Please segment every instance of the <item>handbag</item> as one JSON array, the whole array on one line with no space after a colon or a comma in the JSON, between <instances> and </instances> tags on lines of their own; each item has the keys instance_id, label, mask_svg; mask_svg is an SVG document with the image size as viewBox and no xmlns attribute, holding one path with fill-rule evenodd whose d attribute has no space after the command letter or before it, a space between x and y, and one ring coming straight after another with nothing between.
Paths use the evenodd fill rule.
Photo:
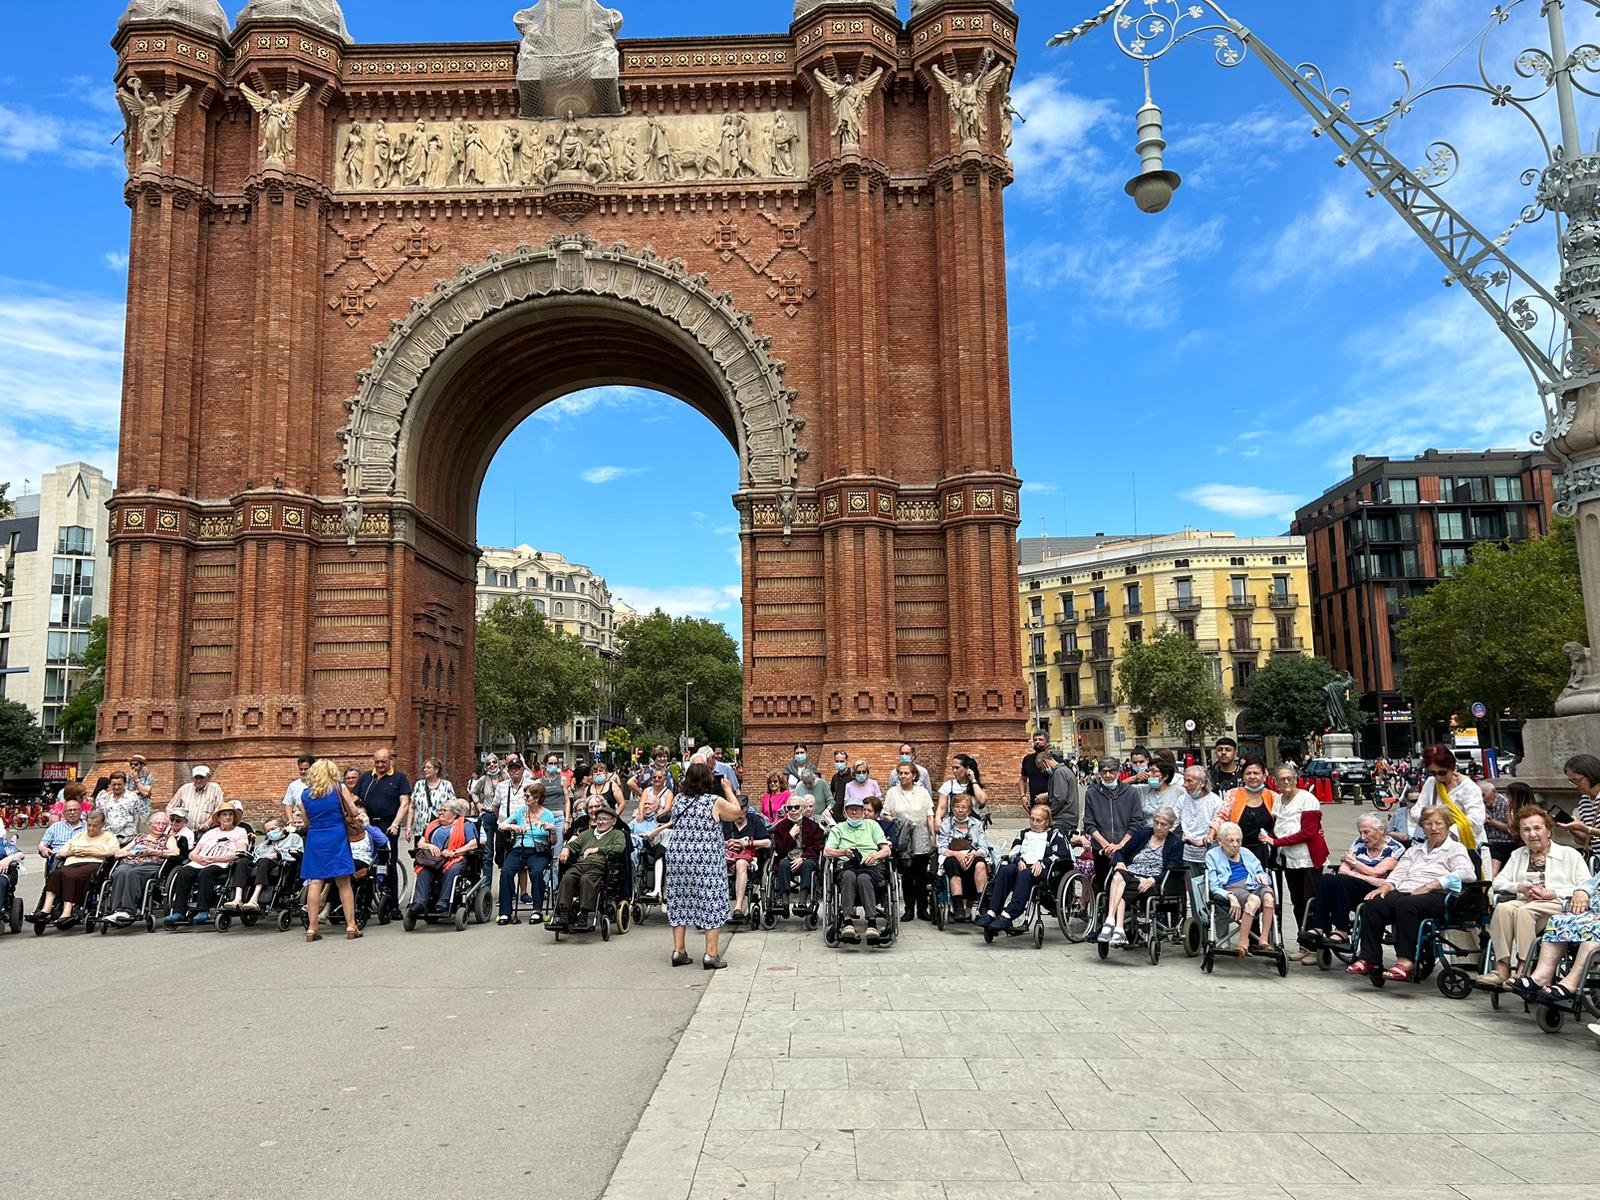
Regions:
<instances>
[{"instance_id":1,"label":"handbag","mask_svg":"<svg viewBox=\"0 0 1600 1200\"><path fill-rule=\"evenodd\" d=\"M430 842L419 842L414 848L412 856L417 866L424 868L434 868L440 866L445 860L445 854Z\"/></svg>"}]
</instances>

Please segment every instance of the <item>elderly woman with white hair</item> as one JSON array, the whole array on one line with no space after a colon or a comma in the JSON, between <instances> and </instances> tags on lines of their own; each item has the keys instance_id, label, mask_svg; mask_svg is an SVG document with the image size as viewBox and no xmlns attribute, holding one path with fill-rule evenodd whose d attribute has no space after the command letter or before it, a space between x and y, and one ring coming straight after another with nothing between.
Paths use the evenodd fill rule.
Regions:
<instances>
[{"instance_id":1,"label":"elderly woman with white hair","mask_svg":"<svg viewBox=\"0 0 1600 1200\"><path fill-rule=\"evenodd\" d=\"M1122 947L1128 943L1124 928L1127 896L1143 897L1162 884L1163 879L1171 880L1168 891L1179 895L1184 884L1183 863L1183 838L1177 833L1178 817L1174 807L1162 805L1153 812L1150 825L1135 830L1126 846L1112 856L1106 920L1099 933L1099 941Z\"/></svg>"},{"instance_id":2,"label":"elderly woman with white hair","mask_svg":"<svg viewBox=\"0 0 1600 1200\"><path fill-rule=\"evenodd\" d=\"M1251 951L1250 934L1258 914L1260 922L1254 949L1265 952L1271 949L1270 931L1273 925L1276 898L1270 875L1252 851L1244 846L1243 832L1239 824L1230 821L1222 824L1218 831L1218 843L1207 852L1207 887L1209 898L1218 905L1226 905L1231 919L1239 923L1238 941L1234 949L1237 956L1242 958Z\"/></svg>"},{"instance_id":3,"label":"elderly woman with white hair","mask_svg":"<svg viewBox=\"0 0 1600 1200\"><path fill-rule=\"evenodd\" d=\"M1409 849L1383 882L1366 894L1362 911L1359 956L1345 971L1353 975L1378 975L1393 981L1407 981L1415 976L1419 931L1424 921L1441 919L1445 915L1448 897L1476 878L1475 866L1466 846L1449 836L1459 817L1440 804L1423 808L1418 823L1425 841ZM1386 971L1382 967L1384 932L1392 924L1396 963Z\"/></svg>"},{"instance_id":4,"label":"elderly woman with white hair","mask_svg":"<svg viewBox=\"0 0 1600 1200\"><path fill-rule=\"evenodd\" d=\"M1341 949L1350 946L1352 912L1363 897L1382 884L1401 859L1407 847L1389 834L1385 819L1376 812L1367 812L1358 817L1358 836L1341 859L1335 871L1321 876L1304 925L1299 932L1299 944L1315 954L1324 944Z\"/></svg>"},{"instance_id":5,"label":"elderly woman with white hair","mask_svg":"<svg viewBox=\"0 0 1600 1200\"><path fill-rule=\"evenodd\" d=\"M1582 855L1574 848L1553 844L1554 820L1544 809L1532 806L1521 809L1515 817L1522 844L1512 851L1490 885L1494 906L1489 927L1495 962L1494 970L1477 977L1476 983L1486 988L1509 989L1514 973L1533 956L1548 919L1560 913L1591 874Z\"/></svg>"}]
</instances>

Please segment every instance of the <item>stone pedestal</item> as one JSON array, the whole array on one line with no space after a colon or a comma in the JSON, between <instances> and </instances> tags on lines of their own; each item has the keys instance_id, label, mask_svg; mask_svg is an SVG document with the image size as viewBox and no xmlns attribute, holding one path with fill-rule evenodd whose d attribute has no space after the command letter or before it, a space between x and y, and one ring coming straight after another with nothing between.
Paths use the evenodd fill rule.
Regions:
<instances>
[{"instance_id":1,"label":"stone pedestal","mask_svg":"<svg viewBox=\"0 0 1600 1200\"><path fill-rule=\"evenodd\" d=\"M1324 735L1322 739L1322 757L1336 759L1357 757L1355 738L1353 734L1331 732Z\"/></svg>"},{"instance_id":2,"label":"stone pedestal","mask_svg":"<svg viewBox=\"0 0 1600 1200\"><path fill-rule=\"evenodd\" d=\"M1528 720L1523 725L1524 758L1516 767L1516 778L1532 786L1540 802L1561 801L1569 810L1575 801L1576 791L1563 775L1563 764L1573 755L1586 752L1593 753L1600 744L1600 714L1587 714Z\"/></svg>"}]
</instances>

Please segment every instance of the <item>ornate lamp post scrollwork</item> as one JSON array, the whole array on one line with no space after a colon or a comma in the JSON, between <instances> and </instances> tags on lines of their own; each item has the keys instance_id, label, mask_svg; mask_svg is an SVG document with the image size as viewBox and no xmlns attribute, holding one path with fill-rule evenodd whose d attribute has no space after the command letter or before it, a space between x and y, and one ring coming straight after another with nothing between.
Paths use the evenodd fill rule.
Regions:
<instances>
[{"instance_id":1,"label":"ornate lamp post scrollwork","mask_svg":"<svg viewBox=\"0 0 1600 1200\"><path fill-rule=\"evenodd\" d=\"M1396 62L1404 92L1388 108L1366 119L1354 115L1350 89L1330 86L1323 71L1311 62L1292 65L1213 0L1117 0L1049 42L1066 46L1109 24L1121 53L1141 64L1146 78L1146 102L1138 117L1142 171L1127 187L1143 210L1159 213L1171 196L1162 159L1161 114L1149 96L1151 65L1181 44L1201 43L1210 49L1219 66L1232 69L1254 56L1314 120L1313 136L1328 138L1337 148L1336 165L1353 166L1369 180L1368 196L1381 197L1448 268L1443 283L1463 286L1509 340L1532 375L1544 409L1545 427L1530 438L1562 466L1557 511L1570 516L1589 503L1600 507L1600 146L1583 146L1577 97L1600 97L1600 47L1588 41L1569 49L1565 18L1568 6L1600 15L1600 0L1506 0L1492 8L1486 25L1439 71L1418 82L1404 63ZM1439 193L1456 174L1462 156L1456 143L1432 141L1421 164L1413 169L1390 148L1389 137L1423 100L1448 94L1476 94L1525 120L1543 156L1543 165L1524 172L1521 182L1535 193L1508 228L1494 237L1480 230ZM1560 278L1552 289L1516 261L1506 249L1520 228L1539 221L1551 213L1561 257ZM1549 28L1549 48L1527 48L1515 57L1510 77L1491 69L1493 35L1527 5L1536 3ZM1600 538L1580 523L1579 538L1589 630L1600 634ZM1555 137L1546 132L1536 107L1553 94L1560 127ZM1450 65L1475 58L1475 73L1459 80L1443 78ZM1575 711L1566 693L1556 711ZM1585 685L1600 692L1600 676Z\"/></svg>"}]
</instances>

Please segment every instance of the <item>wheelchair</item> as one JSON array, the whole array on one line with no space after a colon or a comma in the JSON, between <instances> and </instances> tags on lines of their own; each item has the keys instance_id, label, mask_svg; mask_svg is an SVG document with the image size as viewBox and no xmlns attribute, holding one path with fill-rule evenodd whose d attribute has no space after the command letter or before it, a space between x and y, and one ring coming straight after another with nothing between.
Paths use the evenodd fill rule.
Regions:
<instances>
[{"instance_id":1,"label":"wheelchair","mask_svg":"<svg viewBox=\"0 0 1600 1200\"><path fill-rule=\"evenodd\" d=\"M842 893L840 887L840 875L847 860L836 858L823 858L817 874L821 889L819 924L823 930L825 944L831 947L859 942L862 938L847 939L842 936L845 915L842 910ZM878 940L868 943L880 949L891 944L898 938L902 897L900 880L890 861L882 864L885 880L878 902L879 920L883 924Z\"/></svg>"},{"instance_id":2,"label":"wheelchair","mask_svg":"<svg viewBox=\"0 0 1600 1200\"><path fill-rule=\"evenodd\" d=\"M263 921L274 922L279 932L287 932L298 919L304 927L309 927L309 915L305 911L305 892L299 877L299 861L297 857L280 861L279 868L269 879L262 893L259 912L237 912L219 911L213 920L218 933L227 933L235 920L248 929ZM335 894L335 910L339 907Z\"/></svg>"},{"instance_id":3,"label":"wheelchair","mask_svg":"<svg viewBox=\"0 0 1600 1200\"><path fill-rule=\"evenodd\" d=\"M1200 921L1202 937L1202 972L1212 974L1217 957L1232 957L1232 955L1219 955L1219 948L1224 941L1231 939L1236 942L1242 925L1232 918L1229 904L1207 895L1206 920ZM1272 950L1264 954L1251 949L1248 957L1266 957L1274 961L1279 977L1287 977L1289 962L1282 934L1282 898L1274 907L1274 919L1267 935Z\"/></svg>"},{"instance_id":4,"label":"wheelchair","mask_svg":"<svg viewBox=\"0 0 1600 1200\"><path fill-rule=\"evenodd\" d=\"M493 919L494 899L484 873L482 855L475 852L465 856L461 870L451 883L448 894L442 898L443 910L439 911L432 907L419 913L414 904L402 910L402 926L408 932L414 931L419 923L430 925L452 923L456 931L464 931L469 919L478 924L487 924ZM357 895L358 926L362 919L362 900ZM435 896L434 903L439 904L441 899Z\"/></svg>"},{"instance_id":5,"label":"wheelchair","mask_svg":"<svg viewBox=\"0 0 1600 1200\"><path fill-rule=\"evenodd\" d=\"M1164 943L1181 946L1189 958L1198 957L1204 946L1204 933L1198 920L1189 911L1189 874L1183 867L1162 873L1155 887L1141 895L1125 891L1124 933L1127 939L1125 946L1115 947L1108 941L1096 940L1097 955L1102 961L1108 958L1112 949L1145 950L1152 965L1158 965ZM1108 903L1103 892L1097 899L1096 914Z\"/></svg>"},{"instance_id":6,"label":"wheelchair","mask_svg":"<svg viewBox=\"0 0 1600 1200\"><path fill-rule=\"evenodd\" d=\"M82 902L74 913L82 918L81 926L85 933L93 933L99 924L100 902L115 860L106 860L99 865L91 879ZM41 936L49 929L54 928L54 921L63 906L59 895L48 914L30 918L35 936Z\"/></svg>"},{"instance_id":7,"label":"wheelchair","mask_svg":"<svg viewBox=\"0 0 1600 1200\"><path fill-rule=\"evenodd\" d=\"M564 935L598 932L603 942L608 942L614 932L620 935L627 932L632 922L632 899L635 873L632 868L632 836L629 832L627 845L621 853L607 856L603 875L598 890L596 907L589 925L579 925L575 922L584 915L579 909L579 901L573 902L570 920L566 928L548 928L558 944ZM551 902L553 915L560 915L559 900L552 896Z\"/></svg>"},{"instance_id":8,"label":"wheelchair","mask_svg":"<svg viewBox=\"0 0 1600 1200\"><path fill-rule=\"evenodd\" d=\"M1546 1034L1555 1034L1560 1031L1567 1018L1581 1022L1587 1019L1600 1020L1600 951L1591 955L1576 995L1560 1003L1547 1003L1535 997L1514 992L1513 997L1522 1000L1524 1012L1533 1012L1539 1029ZM1557 968L1556 979L1562 978L1571 968L1578 947L1572 947L1563 957ZM1500 1005L1501 992L1491 992L1491 1005L1498 1010Z\"/></svg>"},{"instance_id":9,"label":"wheelchair","mask_svg":"<svg viewBox=\"0 0 1600 1200\"><path fill-rule=\"evenodd\" d=\"M8 894L9 898L4 914L0 916L0 923L13 934L20 933L25 919L25 906L19 893L21 884L21 862L11 864L6 873L9 883Z\"/></svg>"},{"instance_id":10,"label":"wheelchair","mask_svg":"<svg viewBox=\"0 0 1600 1200\"><path fill-rule=\"evenodd\" d=\"M98 932L103 936L108 935L113 929L130 928L142 922L147 932L154 933L158 917L164 916L168 908L172 877L182 860L172 859L164 863L158 873L146 881L138 905L132 914L134 920L124 927L103 919L97 922ZM100 912L109 914L112 894L112 880L109 872L101 885L97 903Z\"/></svg>"},{"instance_id":11,"label":"wheelchair","mask_svg":"<svg viewBox=\"0 0 1600 1200\"><path fill-rule=\"evenodd\" d=\"M950 879L944 869L943 858L935 851L929 870L935 874L931 887L931 897L935 928L942 931L949 925L964 923L975 923L977 915L983 911L998 870L998 852L992 845L987 852L987 879L984 888L975 896L967 896L969 917L967 922L956 922L954 910L954 896L950 887Z\"/></svg>"},{"instance_id":12,"label":"wheelchair","mask_svg":"<svg viewBox=\"0 0 1600 1200\"><path fill-rule=\"evenodd\" d=\"M1071 860L1056 862L1047 874L1034 885L1022 913L1006 927L982 926L984 943L991 944L1002 934L1009 938L1031 934L1035 949L1043 947L1047 918L1054 919L1069 942L1081 940L1085 931L1075 925L1076 915L1092 912L1092 898L1088 897L1089 885ZM991 876L977 904L979 913L987 913L994 904L994 891L998 877L998 869Z\"/></svg>"},{"instance_id":13,"label":"wheelchair","mask_svg":"<svg viewBox=\"0 0 1600 1200\"><path fill-rule=\"evenodd\" d=\"M775 859L764 867L762 885L762 928L770 931L776 927L780 919L800 917L807 932L817 928L820 921L820 896L823 869L821 859L816 861L809 893L802 891L800 882L801 871L792 872L787 890L780 894L777 888Z\"/></svg>"},{"instance_id":14,"label":"wheelchair","mask_svg":"<svg viewBox=\"0 0 1600 1200\"><path fill-rule=\"evenodd\" d=\"M1447 896L1444 915L1441 919L1427 918L1419 927L1417 944L1410 956L1417 966L1410 982L1419 984L1439 969L1437 985L1442 994L1453 999L1462 999L1474 990L1473 971L1461 964L1468 962L1479 968L1491 950L1488 931L1491 913L1489 880L1464 883L1460 891ZM1348 961L1354 961L1359 951L1363 905L1357 907ZM1373 971L1367 977L1374 988L1382 988L1387 981L1381 971ZM1471 935L1474 939L1472 946L1464 946L1448 937L1451 933ZM1386 942L1393 944L1392 931Z\"/></svg>"},{"instance_id":15,"label":"wheelchair","mask_svg":"<svg viewBox=\"0 0 1600 1200\"><path fill-rule=\"evenodd\" d=\"M749 865L746 892L746 911L742 921L751 930L762 928L764 920L772 905L772 888L770 867L772 856L771 848L755 850L755 858ZM728 883L730 899L735 895L735 863L728 862ZM772 928L777 923L774 917L772 924L765 927Z\"/></svg>"}]
</instances>

